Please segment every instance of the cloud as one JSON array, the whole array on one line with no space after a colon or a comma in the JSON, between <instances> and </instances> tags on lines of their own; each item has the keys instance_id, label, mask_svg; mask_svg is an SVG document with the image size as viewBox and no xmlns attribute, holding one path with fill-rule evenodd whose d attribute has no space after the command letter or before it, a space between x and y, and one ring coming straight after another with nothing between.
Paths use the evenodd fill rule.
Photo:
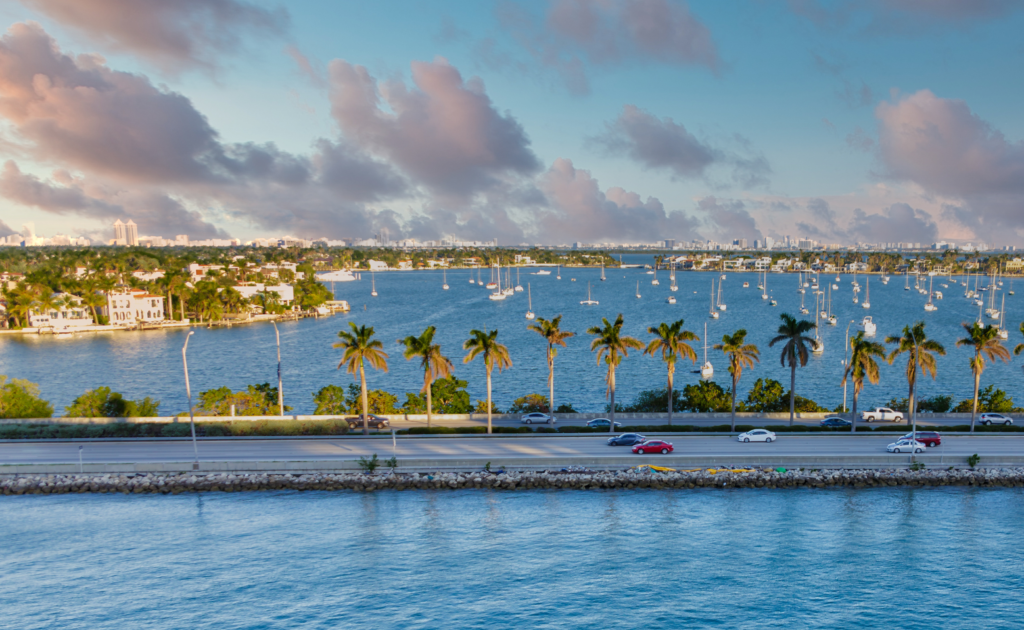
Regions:
<instances>
[{"instance_id":1,"label":"cloud","mask_svg":"<svg viewBox=\"0 0 1024 630\"><path fill-rule=\"evenodd\" d=\"M590 139L590 143L611 155L625 154L646 168L671 170L675 177L686 179L704 176L711 166L720 164L731 167L733 181L744 186L758 186L767 182L767 176L771 171L766 159L749 151L749 143L737 135L734 140L743 147L749 155L744 156L712 145L697 138L682 125L669 118L659 119L634 105L626 104L616 120L606 124L605 132Z\"/></svg>"},{"instance_id":2,"label":"cloud","mask_svg":"<svg viewBox=\"0 0 1024 630\"><path fill-rule=\"evenodd\" d=\"M938 227L928 212L920 209L916 209L905 203L895 203L876 214L868 214L857 208L848 228L849 235L863 242L891 242L896 241L930 243L938 241Z\"/></svg>"},{"instance_id":3,"label":"cloud","mask_svg":"<svg viewBox=\"0 0 1024 630\"><path fill-rule=\"evenodd\" d=\"M711 231L711 238L719 242L731 243L735 239L746 238L751 244L753 240L763 238L762 232L758 229L756 220L748 211L745 202L738 200L720 200L712 195L701 199L697 203L698 209L705 214L705 223Z\"/></svg>"},{"instance_id":4,"label":"cloud","mask_svg":"<svg viewBox=\"0 0 1024 630\"><path fill-rule=\"evenodd\" d=\"M227 233L203 219L199 213L187 210L176 200L164 195L135 190L110 190L101 185L91 185L81 179L73 178L65 172L55 173L55 181L47 182L33 175L23 173L14 161L5 161L0 174L0 196L25 206L60 215L72 214L95 219L110 219L131 217L150 234L167 235L185 233L197 238L227 238Z\"/></svg>"},{"instance_id":5,"label":"cloud","mask_svg":"<svg viewBox=\"0 0 1024 630\"><path fill-rule=\"evenodd\" d=\"M853 132L847 135L845 139L847 145L852 149L866 152L871 150L874 145L874 139L869 136L861 126L856 126Z\"/></svg>"},{"instance_id":6,"label":"cloud","mask_svg":"<svg viewBox=\"0 0 1024 630\"><path fill-rule=\"evenodd\" d=\"M848 106L853 108L870 106L874 101L874 96L870 87L862 81L859 87L849 80L844 80L844 85L843 90L837 93L838 98Z\"/></svg>"},{"instance_id":7,"label":"cloud","mask_svg":"<svg viewBox=\"0 0 1024 630\"><path fill-rule=\"evenodd\" d=\"M586 65L611 65L633 60L648 62L652 61L679 66L703 66L718 74L723 65L709 29L691 13L686 3L663 0L606 0L599 2L584 0L551 0L542 19L520 5L509 2L499 5L498 18L502 25L535 60L559 73L567 89L574 94L589 93L589 81L586 74Z\"/></svg>"},{"instance_id":8,"label":"cloud","mask_svg":"<svg viewBox=\"0 0 1024 630\"><path fill-rule=\"evenodd\" d=\"M282 8L268 9L240 0L20 0L25 6L39 11L86 36L92 42L108 50L140 56L169 71L178 71L191 67L215 68L223 55L238 52L245 36L280 37L286 32L289 22L288 12Z\"/></svg>"},{"instance_id":9,"label":"cloud","mask_svg":"<svg viewBox=\"0 0 1024 630\"><path fill-rule=\"evenodd\" d=\"M820 0L789 0L789 6L793 12L820 27L832 30L847 30L860 35L877 36L894 36L923 35L940 28L954 28L965 31L975 25L1007 16L1022 8L1020 3L1015 0L845 0L824 2Z\"/></svg>"},{"instance_id":10,"label":"cloud","mask_svg":"<svg viewBox=\"0 0 1024 630\"><path fill-rule=\"evenodd\" d=\"M885 175L894 179L913 182L932 194L957 200L978 215L976 235L999 243L1012 242L1015 236L1024 233L1024 215L1020 210L1024 205L1024 142L1008 140L1002 133L973 113L964 101L941 98L926 89L892 102L883 102L875 110L879 125L878 147Z\"/></svg>"},{"instance_id":11,"label":"cloud","mask_svg":"<svg viewBox=\"0 0 1024 630\"><path fill-rule=\"evenodd\" d=\"M321 88L325 88L327 84L326 80L323 74L303 52L294 45L285 46L285 52L294 62L299 71L314 87Z\"/></svg>"},{"instance_id":12,"label":"cloud","mask_svg":"<svg viewBox=\"0 0 1024 630\"><path fill-rule=\"evenodd\" d=\"M697 223L682 212L667 212L659 199L649 196L645 201L636 193L615 187L602 191L589 171L575 168L571 160L559 157L540 179L540 187L550 203L550 211L537 213L540 226L539 232L545 242L554 243L575 241L648 242L665 238L688 239L699 236L696 231Z\"/></svg>"},{"instance_id":13,"label":"cloud","mask_svg":"<svg viewBox=\"0 0 1024 630\"><path fill-rule=\"evenodd\" d=\"M479 77L464 81L458 71L441 57L433 62L412 62L412 89L402 81L388 81L379 85L364 67L336 59L329 64L332 112L344 136L356 146L393 163L409 176L435 193L463 197L488 189L507 179L531 175L540 170L540 164L521 125L509 114L502 114L494 108Z\"/></svg>"}]
</instances>

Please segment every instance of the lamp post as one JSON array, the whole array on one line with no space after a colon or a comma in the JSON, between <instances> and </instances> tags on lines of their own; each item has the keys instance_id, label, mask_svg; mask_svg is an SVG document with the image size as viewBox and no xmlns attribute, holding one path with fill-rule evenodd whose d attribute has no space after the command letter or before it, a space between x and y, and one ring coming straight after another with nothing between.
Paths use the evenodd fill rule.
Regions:
<instances>
[{"instance_id":1,"label":"lamp post","mask_svg":"<svg viewBox=\"0 0 1024 630\"><path fill-rule=\"evenodd\" d=\"M849 327L856 321L852 320L848 323L845 335L845 344L843 365L845 369L849 361ZM844 413L847 413L847 386L846 379L844 379L844 398L843 403Z\"/></svg>"},{"instance_id":2,"label":"lamp post","mask_svg":"<svg viewBox=\"0 0 1024 630\"><path fill-rule=\"evenodd\" d=\"M195 430L193 408L191 396L187 364L187 358L186 353L189 339L195 332L190 330L187 335L185 343L182 351L186 389L188 400L191 434L194 450L195 459L193 465L193 470L199 470L199 465L197 443Z\"/></svg>"},{"instance_id":3,"label":"lamp post","mask_svg":"<svg viewBox=\"0 0 1024 630\"><path fill-rule=\"evenodd\" d=\"M282 377L281 366L281 361L280 338L278 328L274 320L273 324L275 332L277 347L277 365L278 387L278 393L279 415L283 416L284 414Z\"/></svg>"}]
</instances>

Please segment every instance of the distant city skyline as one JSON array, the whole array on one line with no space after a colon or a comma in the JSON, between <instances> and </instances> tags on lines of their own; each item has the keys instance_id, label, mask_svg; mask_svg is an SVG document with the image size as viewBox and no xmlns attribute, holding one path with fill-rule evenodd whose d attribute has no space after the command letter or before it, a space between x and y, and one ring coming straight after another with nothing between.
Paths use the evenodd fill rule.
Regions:
<instances>
[{"instance_id":1,"label":"distant city skyline","mask_svg":"<svg viewBox=\"0 0 1024 630\"><path fill-rule=\"evenodd\" d=\"M127 0L20 0L0 7L0 115L4 142L0 157L0 243L55 238L62 244L125 242L246 242L281 239L392 243L451 241L508 245L710 243L726 247L794 241L839 246L910 243L999 248L1024 244L1024 121L1021 116L1024 3L1001 0L813 0L733 3L667 0L550 0L436 3L398 0L385 6L353 2L213 0L165 4L157 11ZM124 235L111 237L111 224L123 221Z\"/></svg>"}]
</instances>

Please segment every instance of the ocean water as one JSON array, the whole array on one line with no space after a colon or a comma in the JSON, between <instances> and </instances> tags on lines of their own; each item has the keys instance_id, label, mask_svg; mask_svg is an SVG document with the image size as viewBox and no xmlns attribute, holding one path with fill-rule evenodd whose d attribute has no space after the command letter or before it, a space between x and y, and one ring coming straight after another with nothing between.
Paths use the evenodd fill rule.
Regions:
<instances>
[{"instance_id":1,"label":"ocean water","mask_svg":"<svg viewBox=\"0 0 1024 630\"><path fill-rule=\"evenodd\" d=\"M481 360L464 366L462 345L472 328L500 330L498 339L509 347L514 366L493 376L493 396L500 409L526 393L547 391L544 339L527 329L525 291L500 302L489 301L486 288L469 284L470 270L452 270L446 277L451 290L441 291L442 271L376 273L377 298L370 297L370 278L335 285L336 296L352 303L351 314L280 324L285 400L298 414L314 411L313 394L326 384L348 385L355 379L336 367L341 353L331 347L349 321L373 326L390 356L388 373L367 370L369 386L395 392L400 403L423 386L419 364L403 360L397 340L434 324L442 349L456 364L455 374L468 382L472 400L485 399L485 371ZM626 333L647 341L647 327L683 318L685 327L703 337L706 322L710 346L738 328L748 329L748 340L762 348L761 364L744 372L739 389L743 397L758 377L774 378L789 387L789 370L780 365L778 349L767 347L778 326L780 313L800 314L796 274L768 274L768 288L780 304L773 308L760 298L756 273L728 273L721 298L729 307L717 320L708 318L711 284L717 273L679 272L678 304L668 305L669 275L659 271L660 286L651 286L652 277L636 269L608 269L606 282L600 282L600 269L562 269L562 278L521 273L518 283L531 289L534 313L547 319L562 314L562 328L577 333L556 358L556 404L570 402L580 411L603 411L605 400L604 366L597 366L586 329L623 313ZM0 336L0 373L40 383L43 396L54 402L58 413L85 389L106 385L132 398L151 396L162 401L161 412L168 415L187 410L181 353L186 331L180 329L139 333L109 333L57 340L44 336ZM798 371L797 392L832 409L842 402L843 349L847 323L871 315L878 326L877 342L920 319L927 322L927 333L944 344L949 354L938 359L938 379L919 382L919 395L952 394L956 401L972 396L973 380L969 367L970 350L954 346L963 332L959 324L976 320L979 308L963 298L963 288L956 284L943 289L937 278L935 289L946 293L936 312L924 312L925 296L903 289L903 278L894 276L886 287L874 275L870 282L871 310L852 303L851 276L843 276L832 300L840 325L820 327L826 351ZM196 330L187 350L193 393L226 385L239 390L252 383L276 381L275 333L271 324ZM617 371L618 401L630 402L640 390L666 386L666 369L661 359L632 352ZM905 359L891 366L883 364L881 384L866 386L860 406L881 406L894 396L906 396ZM982 385L994 384L1021 401L1020 358L1010 363L988 364ZM1017 295L1006 297L1010 348L1024 340L1016 330L1024 314ZM709 349L717 383L728 389L731 381L723 354ZM678 389L699 379L688 362L677 368L676 385ZM597 306L582 306L589 282ZM625 263L650 262L650 257L625 256ZM805 294L811 314L813 320L813 295ZM704 346L695 344L701 360ZM642 298L635 298L638 281Z\"/></svg>"},{"instance_id":2,"label":"ocean water","mask_svg":"<svg viewBox=\"0 0 1024 630\"><path fill-rule=\"evenodd\" d=\"M0 627L81 629L502 628L824 628L1019 629L1024 609L1019 593L1024 574L1024 493L1016 489L895 488L866 490L532 491L509 493L483 491L343 493L317 492L238 493L167 496L79 495L0 497Z\"/></svg>"}]
</instances>

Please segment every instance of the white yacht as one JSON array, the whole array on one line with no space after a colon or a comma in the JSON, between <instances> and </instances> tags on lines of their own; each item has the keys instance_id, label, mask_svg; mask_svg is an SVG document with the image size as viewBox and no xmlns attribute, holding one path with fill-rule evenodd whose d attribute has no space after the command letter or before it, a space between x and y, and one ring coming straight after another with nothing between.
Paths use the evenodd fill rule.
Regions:
<instances>
[{"instance_id":1,"label":"white yacht","mask_svg":"<svg viewBox=\"0 0 1024 630\"><path fill-rule=\"evenodd\" d=\"M875 334L877 330L877 326L873 321L871 316L867 316L862 319L861 323L861 327L865 334L870 336Z\"/></svg>"},{"instance_id":2,"label":"white yacht","mask_svg":"<svg viewBox=\"0 0 1024 630\"><path fill-rule=\"evenodd\" d=\"M670 304L676 304L677 302L676 298L672 295L669 295L667 299L667 303Z\"/></svg>"},{"instance_id":3,"label":"white yacht","mask_svg":"<svg viewBox=\"0 0 1024 630\"><path fill-rule=\"evenodd\" d=\"M322 282L344 282L355 281L357 278L353 272L349 270L336 270L328 272L324 272L316 274L316 280Z\"/></svg>"}]
</instances>

